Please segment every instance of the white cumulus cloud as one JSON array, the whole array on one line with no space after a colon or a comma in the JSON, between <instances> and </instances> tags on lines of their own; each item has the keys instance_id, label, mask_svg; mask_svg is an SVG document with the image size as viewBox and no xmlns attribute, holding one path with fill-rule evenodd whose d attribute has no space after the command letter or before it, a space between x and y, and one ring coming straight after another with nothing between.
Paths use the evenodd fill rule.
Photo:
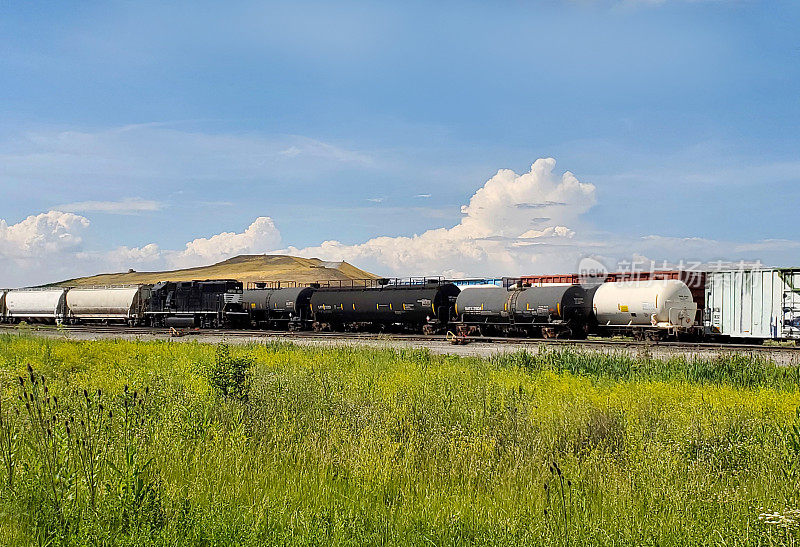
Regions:
<instances>
[{"instance_id":1,"label":"white cumulus cloud","mask_svg":"<svg viewBox=\"0 0 800 547\"><path fill-rule=\"evenodd\" d=\"M41 257L50 254L58 253L77 248L82 241L81 235L89 226L90 222L86 218L72 213L59 211L48 212L29 216L18 223L9 225L5 219L0 219L0 258L7 259Z\"/></svg>"},{"instance_id":2,"label":"white cumulus cloud","mask_svg":"<svg viewBox=\"0 0 800 547\"><path fill-rule=\"evenodd\" d=\"M184 250L176 253L170 253L168 260L174 267L190 267L211 264L241 254L263 253L280 246L281 236L273 221L270 217L263 216L257 218L242 232L224 232L208 238L198 238L187 243Z\"/></svg>"},{"instance_id":3,"label":"white cumulus cloud","mask_svg":"<svg viewBox=\"0 0 800 547\"><path fill-rule=\"evenodd\" d=\"M460 223L450 228L433 229L411 237L378 237L356 245L346 245L336 241L327 241L318 246L301 249L289 247L286 252L332 260L346 260L375 271L403 275L416 273L426 275L447 272L453 275L479 275L492 272L533 271L546 263L567 265L574 262L577 250L569 241L575 232L562 224L573 223L597 201L593 184L581 183L570 171L559 175L554 172L556 162L553 158L538 159L527 173L518 174L510 170L501 170L481 187L462 208L463 217ZM539 245L519 245L536 241Z\"/></svg>"},{"instance_id":4,"label":"white cumulus cloud","mask_svg":"<svg viewBox=\"0 0 800 547\"><path fill-rule=\"evenodd\" d=\"M75 255L80 252L84 234L91 224L87 218L69 212L57 211L43 213L29 216L18 223L10 224L4 219L0 220L0 286L16 286L37 284L49 279L57 279L66 272L76 269Z\"/></svg>"},{"instance_id":5,"label":"white cumulus cloud","mask_svg":"<svg viewBox=\"0 0 800 547\"><path fill-rule=\"evenodd\" d=\"M132 247L122 246L107 253L105 258L110 264L126 268L130 265L137 265L161 262L164 257L162 249L156 243L151 243L140 247Z\"/></svg>"}]
</instances>

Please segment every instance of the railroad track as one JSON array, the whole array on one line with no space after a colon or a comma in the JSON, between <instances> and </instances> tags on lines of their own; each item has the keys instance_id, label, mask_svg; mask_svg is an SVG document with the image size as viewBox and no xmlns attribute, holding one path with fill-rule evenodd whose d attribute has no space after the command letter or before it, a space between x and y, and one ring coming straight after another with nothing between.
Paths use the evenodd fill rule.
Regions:
<instances>
[{"instance_id":1,"label":"railroad track","mask_svg":"<svg viewBox=\"0 0 800 547\"><path fill-rule=\"evenodd\" d=\"M800 346L769 346L750 344L727 344L704 342L642 341L603 339L573 340L543 339L505 337L469 337L466 341L470 343L504 346L573 346L628 349L635 348L672 348L678 350L690 350L705 351L722 350L743 352L800 354ZM345 342L349 340L369 341L446 342L447 338L443 335L353 333L297 331L293 332L256 330L202 329L187 333L201 338L214 336L230 338L298 340L336 340ZM0 332L22 332L104 334L169 336L169 330L163 328L92 325L55 326L43 325L30 325L23 328L13 325L0 325Z\"/></svg>"}]
</instances>

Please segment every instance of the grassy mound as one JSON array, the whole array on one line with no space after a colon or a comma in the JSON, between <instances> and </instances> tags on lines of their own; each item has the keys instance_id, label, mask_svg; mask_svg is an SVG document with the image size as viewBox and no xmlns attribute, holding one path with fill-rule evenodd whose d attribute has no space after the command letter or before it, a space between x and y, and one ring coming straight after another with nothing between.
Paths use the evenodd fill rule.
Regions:
<instances>
[{"instance_id":1,"label":"grassy mound","mask_svg":"<svg viewBox=\"0 0 800 547\"><path fill-rule=\"evenodd\" d=\"M255 281L294 281L300 283L323 281L348 281L352 279L373 279L379 277L356 267L346 262L325 262L315 258L304 258L282 255L242 255L208 266L168 271L107 273L93 276L67 280L52 285L78 286L132 284L147 284L162 281L184 281L208 279L233 279L244 282Z\"/></svg>"}]
</instances>

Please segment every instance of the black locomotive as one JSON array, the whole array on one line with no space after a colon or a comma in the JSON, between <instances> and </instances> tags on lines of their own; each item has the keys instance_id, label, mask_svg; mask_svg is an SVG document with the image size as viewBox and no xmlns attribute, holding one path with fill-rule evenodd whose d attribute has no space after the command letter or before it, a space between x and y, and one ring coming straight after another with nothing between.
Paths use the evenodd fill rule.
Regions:
<instances>
[{"instance_id":1,"label":"black locomotive","mask_svg":"<svg viewBox=\"0 0 800 547\"><path fill-rule=\"evenodd\" d=\"M208 280L202 281L162 282L153 285L146 313L148 323L154 326L211 328L238 327L247 323L249 319L248 313L242 305L242 283L234 280Z\"/></svg>"}]
</instances>

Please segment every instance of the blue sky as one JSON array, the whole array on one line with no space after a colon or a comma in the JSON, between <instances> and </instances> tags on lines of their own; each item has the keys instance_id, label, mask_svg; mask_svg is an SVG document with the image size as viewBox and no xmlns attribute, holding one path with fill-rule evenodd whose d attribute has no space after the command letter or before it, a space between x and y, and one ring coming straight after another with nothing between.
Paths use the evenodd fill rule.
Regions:
<instances>
[{"instance_id":1,"label":"blue sky","mask_svg":"<svg viewBox=\"0 0 800 547\"><path fill-rule=\"evenodd\" d=\"M634 255L656 260L752 260L797 265L796 211L800 200L800 37L800 4L787 1L582 1L464 3L367 2L207 3L6 3L0 6L0 255L13 267L0 274L0 285L47 281L95 271L173 267L211 261L240 252L287 251L334 260L345 259L375 271L400 274L437 273L498 275L574 268L576 257L588 255L611 261ZM555 158L555 168L533 181L524 178L538 158ZM558 185L565 170L593 189L575 194ZM506 210L531 216L493 223L464 221L478 214L501 220ZM566 197L544 215L536 212L546 195ZM523 176L488 184L501 168ZM526 201L516 201L514 187L527 181ZM487 191L472 205L479 189L489 184L497 193ZM439 245L458 250L436 256Z\"/></svg>"}]
</instances>

